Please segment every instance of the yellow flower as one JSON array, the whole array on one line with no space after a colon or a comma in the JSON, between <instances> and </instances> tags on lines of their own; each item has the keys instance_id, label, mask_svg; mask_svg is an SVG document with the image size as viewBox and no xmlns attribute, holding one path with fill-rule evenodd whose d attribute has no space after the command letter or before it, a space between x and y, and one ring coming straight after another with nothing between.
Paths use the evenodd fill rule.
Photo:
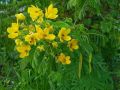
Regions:
<instances>
[{"instance_id":1,"label":"yellow flower","mask_svg":"<svg viewBox=\"0 0 120 90\"><path fill-rule=\"evenodd\" d=\"M29 56L29 52L24 52L20 53L19 57L21 58L25 58L25 57Z\"/></svg>"},{"instance_id":2,"label":"yellow flower","mask_svg":"<svg viewBox=\"0 0 120 90\"><path fill-rule=\"evenodd\" d=\"M43 21L43 17L40 17L36 20L38 21L36 22L41 24Z\"/></svg>"},{"instance_id":3,"label":"yellow flower","mask_svg":"<svg viewBox=\"0 0 120 90\"><path fill-rule=\"evenodd\" d=\"M27 35L25 37L25 41L26 41L31 45L36 45L36 42L37 40L35 35L37 34L31 33L33 34Z\"/></svg>"},{"instance_id":4,"label":"yellow flower","mask_svg":"<svg viewBox=\"0 0 120 90\"><path fill-rule=\"evenodd\" d=\"M36 25L36 31L37 31L36 35L38 38L39 39L54 40L55 39L55 35L54 34L50 34L49 31L48 27L47 29L46 27L43 31L39 26Z\"/></svg>"},{"instance_id":5,"label":"yellow flower","mask_svg":"<svg viewBox=\"0 0 120 90\"><path fill-rule=\"evenodd\" d=\"M25 17L23 13L20 13L15 15L18 21L19 20L25 20Z\"/></svg>"},{"instance_id":6,"label":"yellow flower","mask_svg":"<svg viewBox=\"0 0 120 90\"><path fill-rule=\"evenodd\" d=\"M43 32L42 28L37 25L35 25L36 29L36 34L35 32L37 40L39 40L43 39Z\"/></svg>"},{"instance_id":7,"label":"yellow flower","mask_svg":"<svg viewBox=\"0 0 120 90\"><path fill-rule=\"evenodd\" d=\"M78 49L79 48L78 43L78 41L74 39L72 39L72 40L68 42L68 46L72 52L74 49Z\"/></svg>"},{"instance_id":8,"label":"yellow flower","mask_svg":"<svg viewBox=\"0 0 120 90\"><path fill-rule=\"evenodd\" d=\"M31 50L31 47L28 45L23 44L19 46L16 46L16 50L20 53L20 58L23 58L29 55L29 51Z\"/></svg>"},{"instance_id":9,"label":"yellow flower","mask_svg":"<svg viewBox=\"0 0 120 90\"><path fill-rule=\"evenodd\" d=\"M54 19L58 17L57 12L58 14L58 9L57 8L53 8L53 4L51 4L47 7L49 8L45 10L45 17L50 19Z\"/></svg>"},{"instance_id":10,"label":"yellow flower","mask_svg":"<svg viewBox=\"0 0 120 90\"><path fill-rule=\"evenodd\" d=\"M52 45L55 49L56 48L58 47L58 43L54 41L53 43L52 41Z\"/></svg>"},{"instance_id":11,"label":"yellow flower","mask_svg":"<svg viewBox=\"0 0 120 90\"><path fill-rule=\"evenodd\" d=\"M29 45L21 44L23 45L18 45L16 48L18 52L22 53L23 52L30 51L31 49L30 45Z\"/></svg>"},{"instance_id":12,"label":"yellow flower","mask_svg":"<svg viewBox=\"0 0 120 90\"><path fill-rule=\"evenodd\" d=\"M44 51L45 51L44 45L39 45L41 46L37 46L37 49L41 51L41 52Z\"/></svg>"},{"instance_id":13,"label":"yellow flower","mask_svg":"<svg viewBox=\"0 0 120 90\"><path fill-rule=\"evenodd\" d=\"M49 34L49 30L50 29L46 28L42 31L45 32L43 34L43 38L49 40L54 40L55 39L55 35L53 34Z\"/></svg>"},{"instance_id":14,"label":"yellow flower","mask_svg":"<svg viewBox=\"0 0 120 90\"><path fill-rule=\"evenodd\" d=\"M69 29L67 29L63 27L63 29L62 27L58 34L58 38L59 37L61 42L65 41L63 40L67 41L71 40L71 37L67 35L72 31Z\"/></svg>"},{"instance_id":15,"label":"yellow flower","mask_svg":"<svg viewBox=\"0 0 120 90\"><path fill-rule=\"evenodd\" d=\"M63 64L70 64L71 63L70 56L65 56L62 52L58 57L58 61L62 63Z\"/></svg>"},{"instance_id":16,"label":"yellow flower","mask_svg":"<svg viewBox=\"0 0 120 90\"><path fill-rule=\"evenodd\" d=\"M22 45L23 43L20 39L16 39L15 42L16 45L19 46L17 45Z\"/></svg>"},{"instance_id":17,"label":"yellow flower","mask_svg":"<svg viewBox=\"0 0 120 90\"><path fill-rule=\"evenodd\" d=\"M43 17L44 15L42 11L42 10L37 7L36 7L33 5L30 6L32 7L28 7L28 13L29 13L31 18L32 18L33 21L37 20L37 22L42 22L43 21Z\"/></svg>"},{"instance_id":18,"label":"yellow flower","mask_svg":"<svg viewBox=\"0 0 120 90\"><path fill-rule=\"evenodd\" d=\"M7 32L9 33L8 37L13 39L17 37L18 35L18 31L19 27L17 23L12 23L12 26L7 28Z\"/></svg>"},{"instance_id":19,"label":"yellow flower","mask_svg":"<svg viewBox=\"0 0 120 90\"><path fill-rule=\"evenodd\" d=\"M53 31L53 26L48 23L46 23L45 27L46 25L46 28L50 31L48 32L53 32L54 30Z\"/></svg>"}]
</instances>

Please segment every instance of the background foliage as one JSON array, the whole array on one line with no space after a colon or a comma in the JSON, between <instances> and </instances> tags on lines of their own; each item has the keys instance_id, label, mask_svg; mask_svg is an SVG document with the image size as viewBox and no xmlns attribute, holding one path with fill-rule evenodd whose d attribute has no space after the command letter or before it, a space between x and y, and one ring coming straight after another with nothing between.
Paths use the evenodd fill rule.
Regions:
<instances>
[{"instance_id":1,"label":"background foliage","mask_svg":"<svg viewBox=\"0 0 120 90\"><path fill-rule=\"evenodd\" d=\"M21 0L15 1L17 0L9 0L8 4L2 1L0 5L0 86L1 90L30 90L119 90L120 88L120 32L120 5L119 0L49 0ZM74 35L80 39L81 51L80 58L77 63L75 60L71 65L66 66L57 64L54 62L47 61L41 59L41 56L37 57L38 53L34 54L37 56L31 56L28 60L20 60L17 54L14 49L14 43L12 40L8 39L6 31L7 27L11 25L9 24L15 20L14 15L19 12L25 12L27 8L25 8L33 3L39 7L43 8L47 7L52 2L59 10L59 19L66 21L64 22L59 22L55 25L61 25L66 26L67 24L71 25L73 29L77 30ZM89 64L90 56L91 51L93 58L91 64ZM77 36L77 33L81 33L81 36ZM92 65L92 69L90 69L89 65ZM44 56L44 53L40 54ZM76 56L80 56L77 53ZM81 65L81 59L83 63Z\"/></svg>"}]
</instances>

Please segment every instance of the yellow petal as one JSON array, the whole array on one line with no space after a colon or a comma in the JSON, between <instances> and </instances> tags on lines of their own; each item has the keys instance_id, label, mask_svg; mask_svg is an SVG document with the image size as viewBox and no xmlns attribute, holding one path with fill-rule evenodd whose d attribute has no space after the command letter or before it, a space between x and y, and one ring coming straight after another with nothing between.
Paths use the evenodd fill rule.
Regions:
<instances>
[{"instance_id":1,"label":"yellow petal","mask_svg":"<svg viewBox=\"0 0 120 90\"><path fill-rule=\"evenodd\" d=\"M69 60L70 58L70 56L66 56L66 60Z\"/></svg>"},{"instance_id":2,"label":"yellow petal","mask_svg":"<svg viewBox=\"0 0 120 90\"><path fill-rule=\"evenodd\" d=\"M16 45L22 45L23 43L20 39L16 39L15 41Z\"/></svg>"},{"instance_id":3,"label":"yellow petal","mask_svg":"<svg viewBox=\"0 0 120 90\"><path fill-rule=\"evenodd\" d=\"M18 20L25 20L25 17L23 13L20 13L15 15Z\"/></svg>"},{"instance_id":4,"label":"yellow petal","mask_svg":"<svg viewBox=\"0 0 120 90\"><path fill-rule=\"evenodd\" d=\"M16 49L18 52L25 52L25 49L21 46L17 46Z\"/></svg>"},{"instance_id":5,"label":"yellow petal","mask_svg":"<svg viewBox=\"0 0 120 90\"><path fill-rule=\"evenodd\" d=\"M40 24L43 22L43 18L41 17L37 19L37 23L41 23Z\"/></svg>"},{"instance_id":6,"label":"yellow petal","mask_svg":"<svg viewBox=\"0 0 120 90\"><path fill-rule=\"evenodd\" d=\"M8 27L7 30L8 33L12 33L13 32L11 27Z\"/></svg>"},{"instance_id":7,"label":"yellow petal","mask_svg":"<svg viewBox=\"0 0 120 90\"><path fill-rule=\"evenodd\" d=\"M35 25L37 33L43 33L43 32L42 28L37 25Z\"/></svg>"},{"instance_id":8,"label":"yellow petal","mask_svg":"<svg viewBox=\"0 0 120 90\"><path fill-rule=\"evenodd\" d=\"M15 29L17 32L19 28L19 25L16 23L12 23L12 29Z\"/></svg>"},{"instance_id":9,"label":"yellow petal","mask_svg":"<svg viewBox=\"0 0 120 90\"><path fill-rule=\"evenodd\" d=\"M68 41L72 39L71 38L70 36L66 36L65 38L64 36L64 40Z\"/></svg>"},{"instance_id":10,"label":"yellow petal","mask_svg":"<svg viewBox=\"0 0 120 90\"><path fill-rule=\"evenodd\" d=\"M53 4L50 4L48 7L48 9L45 9L45 17L50 19L54 19L58 17L57 12L58 14L58 9L57 8L53 8Z\"/></svg>"},{"instance_id":11,"label":"yellow petal","mask_svg":"<svg viewBox=\"0 0 120 90\"><path fill-rule=\"evenodd\" d=\"M18 36L18 33L12 33L8 35L8 38L14 39L15 38Z\"/></svg>"},{"instance_id":12,"label":"yellow petal","mask_svg":"<svg viewBox=\"0 0 120 90\"><path fill-rule=\"evenodd\" d=\"M69 64L71 63L70 58L70 56L66 56L66 62L64 63Z\"/></svg>"},{"instance_id":13,"label":"yellow petal","mask_svg":"<svg viewBox=\"0 0 120 90\"><path fill-rule=\"evenodd\" d=\"M53 34L49 34L46 39L50 40L54 40L55 39L55 35Z\"/></svg>"},{"instance_id":14,"label":"yellow petal","mask_svg":"<svg viewBox=\"0 0 120 90\"><path fill-rule=\"evenodd\" d=\"M51 4L48 6L48 10L49 12L52 8L53 10L53 4Z\"/></svg>"},{"instance_id":15,"label":"yellow petal","mask_svg":"<svg viewBox=\"0 0 120 90\"><path fill-rule=\"evenodd\" d=\"M44 34L47 34L45 35L49 34L49 29L47 28L44 29Z\"/></svg>"},{"instance_id":16,"label":"yellow petal","mask_svg":"<svg viewBox=\"0 0 120 90\"><path fill-rule=\"evenodd\" d=\"M25 37L25 41L30 42L31 40L31 36L30 35L26 35Z\"/></svg>"},{"instance_id":17,"label":"yellow petal","mask_svg":"<svg viewBox=\"0 0 120 90\"><path fill-rule=\"evenodd\" d=\"M61 37L60 40L62 43L64 41Z\"/></svg>"},{"instance_id":18,"label":"yellow petal","mask_svg":"<svg viewBox=\"0 0 120 90\"><path fill-rule=\"evenodd\" d=\"M80 46L76 45L75 44L74 49L78 49L79 47Z\"/></svg>"},{"instance_id":19,"label":"yellow petal","mask_svg":"<svg viewBox=\"0 0 120 90\"><path fill-rule=\"evenodd\" d=\"M30 45L23 45L25 48L25 50L30 51L31 49Z\"/></svg>"},{"instance_id":20,"label":"yellow petal","mask_svg":"<svg viewBox=\"0 0 120 90\"><path fill-rule=\"evenodd\" d=\"M68 35L71 31L70 29L66 29L66 32L64 32Z\"/></svg>"},{"instance_id":21,"label":"yellow petal","mask_svg":"<svg viewBox=\"0 0 120 90\"><path fill-rule=\"evenodd\" d=\"M25 41L26 41L31 45L36 45L36 36L35 35L37 34L33 34L29 35L26 35L25 37Z\"/></svg>"},{"instance_id":22,"label":"yellow petal","mask_svg":"<svg viewBox=\"0 0 120 90\"><path fill-rule=\"evenodd\" d=\"M62 62L63 64L65 60L65 56L62 52L58 57L58 61Z\"/></svg>"},{"instance_id":23,"label":"yellow petal","mask_svg":"<svg viewBox=\"0 0 120 90\"><path fill-rule=\"evenodd\" d=\"M18 32L18 26L14 26L14 24L12 27L8 27L7 30L8 33L14 33Z\"/></svg>"},{"instance_id":24,"label":"yellow petal","mask_svg":"<svg viewBox=\"0 0 120 90\"><path fill-rule=\"evenodd\" d=\"M72 62L70 60L66 60L66 64L70 64Z\"/></svg>"},{"instance_id":25,"label":"yellow petal","mask_svg":"<svg viewBox=\"0 0 120 90\"><path fill-rule=\"evenodd\" d=\"M35 26L36 28L36 32L38 33L35 33L35 36L37 40L43 39L43 35L44 33L42 29L37 25Z\"/></svg>"},{"instance_id":26,"label":"yellow petal","mask_svg":"<svg viewBox=\"0 0 120 90\"><path fill-rule=\"evenodd\" d=\"M52 10L55 16L58 12L58 9L57 8L53 8L53 10Z\"/></svg>"},{"instance_id":27,"label":"yellow petal","mask_svg":"<svg viewBox=\"0 0 120 90\"><path fill-rule=\"evenodd\" d=\"M29 54L28 52L23 52L21 53L20 54L20 58L24 58L30 55Z\"/></svg>"},{"instance_id":28,"label":"yellow petal","mask_svg":"<svg viewBox=\"0 0 120 90\"><path fill-rule=\"evenodd\" d=\"M21 53L24 52L30 51L31 49L30 45L19 45L21 46L16 46L16 50Z\"/></svg>"},{"instance_id":29,"label":"yellow petal","mask_svg":"<svg viewBox=\"0 0 120 90\"><path fill-rule=\"evenodd\" d=\"M43 18L44 15L42 11L42 10L37 7L36 7L33 5L30 6L32 7L28 7L28 13L29 13L32 20L35 21L37 18L38 20L38 16L40 19ZM39 20L36 22L40 22L42 20Z\"/></svg>"}]
</instances>

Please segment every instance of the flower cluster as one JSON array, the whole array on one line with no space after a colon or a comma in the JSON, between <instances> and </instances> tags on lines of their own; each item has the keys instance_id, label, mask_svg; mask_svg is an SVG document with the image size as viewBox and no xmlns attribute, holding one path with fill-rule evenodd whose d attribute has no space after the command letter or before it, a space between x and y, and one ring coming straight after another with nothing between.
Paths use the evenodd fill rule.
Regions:
<instances>
[{"instance_id":1,"label":"flower cluster","mask_svg":"<svg viewBox=\"0 0 120 90\"><path fill-rule=\"evenodd\" d=\"M7 31L8 33L8 37L15 40L16 45L16 49L19 53L20 58L24 58L28 56L29 56L29 52L31 51L32 47L33 46L34 46L41 51L45 51L46 50L43 44L40 43L42 42L50 42L45 44L47 44L51 43L52 47L56 49L60 46L59 45L58 43L62 43L67 42L67 48L68 46L71 52L79 48L78 41L76 39L72 39L71 35L70 37L71 30L70 28L62 27L58 30L57 31L54 27L54 25L50 24L49 21L57 18L58 16L58 9L56 8L54 8L53 4L51 4L45 9L45 13L43 13L43 10L33 5L31 5L28 9L27 13L28 17L27 17L22 13L17 14L15 15L17 23L12 23L11 27L8 27ZM70 56L66 56L65 54L61 52L57 57L57 61L62 63L63 64L69 64L71 63Z\"/></svg>"}]
</instances>

